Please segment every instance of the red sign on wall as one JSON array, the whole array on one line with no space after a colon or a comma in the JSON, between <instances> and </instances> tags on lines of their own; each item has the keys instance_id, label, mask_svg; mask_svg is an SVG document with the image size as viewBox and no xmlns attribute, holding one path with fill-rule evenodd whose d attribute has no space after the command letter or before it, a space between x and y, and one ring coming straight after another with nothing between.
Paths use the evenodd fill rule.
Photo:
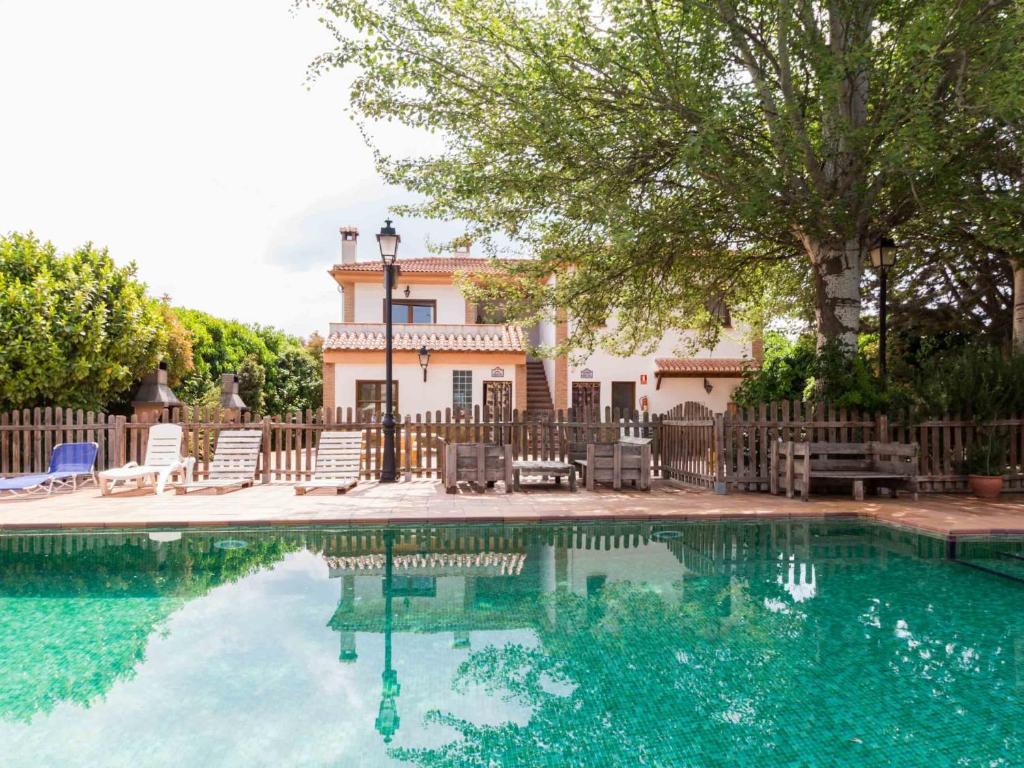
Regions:
<instances>
[{"instance_id":1,"label":"red sign on wall","mask_svg":"<svg viewBox=\"0 0 1024 768\"><path fill-rule=\"evenodd\" d=\"M648 375L646 374L641 374L640 377L640 384L642 385L646 385L648 381Z\"/></svg>"}]
</instances>

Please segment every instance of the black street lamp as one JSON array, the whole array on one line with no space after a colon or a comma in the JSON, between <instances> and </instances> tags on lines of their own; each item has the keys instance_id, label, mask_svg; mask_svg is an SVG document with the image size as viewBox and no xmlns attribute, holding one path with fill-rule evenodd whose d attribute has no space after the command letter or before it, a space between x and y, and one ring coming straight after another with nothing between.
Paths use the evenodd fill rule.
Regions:
<instances>
[{"instance_id":1,"label":"black street lamp","mask_svg":"<svg viewBox=\"0 0 1024 768\"><path fill-rule=\"evenodd\" d=\"M382 418L382 427L384 442L382 464L379 479L381 483L391 483L396 481L395 458L395 419L393 409L393 351L392 328L392 297L397 269L395 264L400 237L392 226L392 220L386 219L385 225L376 236L383 264L385 283L385 315L386 335L385 358L385 411Z\"/></svg>"},{"instance_id":2,"label":"black street lamp","mask_svg":"<svg viewBox=\"0 0 1024 768\"><path fill-rule=\"evenodd\" d=\"M879 272L879 327L880 331L879 348L879 371L881 379L884 385L887 380L887 281L888 271L895 265L897 246L893 240L884 236L879 238L870 252L872 266Z\"/></svg>"}]
</instances>

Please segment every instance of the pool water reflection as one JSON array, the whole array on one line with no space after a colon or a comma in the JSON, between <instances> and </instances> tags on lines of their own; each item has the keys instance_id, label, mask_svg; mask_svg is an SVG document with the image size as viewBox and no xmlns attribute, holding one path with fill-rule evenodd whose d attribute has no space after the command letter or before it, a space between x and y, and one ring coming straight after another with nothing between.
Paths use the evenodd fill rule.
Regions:
<instances>
[{"instance_id":1,"label":"pool water reflection","mask_svg":"<svg viewBox=\"0 0 1024 768\"><path fill-rule=\"evenodd\" d=\"M946 559L945 542L858 523L782 522L769 524L624 524L145 532L0 537L0 730L5 766L490 766L563 766L1020 765L1024 687L1024 588L1018 582ZM998 557L991 546L971 549L974 566Z\"/></svg>"}]
</instances>

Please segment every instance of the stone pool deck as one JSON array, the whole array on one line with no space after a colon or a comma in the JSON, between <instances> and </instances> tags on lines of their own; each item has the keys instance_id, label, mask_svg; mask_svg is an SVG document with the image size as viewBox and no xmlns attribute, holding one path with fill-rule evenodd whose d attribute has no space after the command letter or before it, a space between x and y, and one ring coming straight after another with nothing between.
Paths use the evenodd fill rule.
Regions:
<instances>
[{"instance_id":1,"label":"stone pool deck","mask_svg":"<svg viewBox=\"0 0 1024 768\"><path fill-rule=\"evenodd\" d=\"M860 502L840 497L817 497L806 503L766 494L732 493L723 496L655 481L651 492L601 490L570 494L565 488L526 486L523 493L506 494L499 492L446 494L437 480L417 480L387 485L367 481L343 496L323 491L297 497L289 484L268 484L221 495L206 492L177 496L169 492L157 498L151 490L125 490L104 498L91 486L75 492L30 499L0 500L0 530L217 526L244 525L378 524L428 522L521 522L551 520L688 520L859 517L946 537L1024 535L1024 494L1008 494L997 501L983 501L967 495L922 495L920 500L875 498Z\"/></svg>"}]
</instances>

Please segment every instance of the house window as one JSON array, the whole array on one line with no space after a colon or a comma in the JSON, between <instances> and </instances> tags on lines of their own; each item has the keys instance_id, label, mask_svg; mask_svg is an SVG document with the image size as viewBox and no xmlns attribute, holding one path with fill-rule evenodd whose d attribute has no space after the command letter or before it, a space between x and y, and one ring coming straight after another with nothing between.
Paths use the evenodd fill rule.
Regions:
<instances>
[{"instance_id":1,"label":"house window","mask_svg":"<svg viewBox=\"0 0 1024 768\"><path fill-rule=\"evenodd\" d=\"M380 421L385 409L385 381L369 381L363 380L356 382L356 400L357 412L361 420L370 421ZM393 408L396 414L399 410L398 399L398 382L393 382L392 391Z\"/></svg>"},{"instance_id":2,"label":"house window","mask_svg":"<svg viewBox=\"0 0 1024 768\"><path fill-rule=\"evenodd\" d=\"M428 324L436 322L436 301L432 300L392 300L392 322L407 324Z\"/></svg>"},{"instance_id":3,"label":"house window","mask_svg":"<svg viewBox=\"0 0 1024 768\"><path fill-rule=\"evenodd\" d=\"M491 305L493 306L484 307L477 304L476 317L476 324L506 324L506 312L504 307Z\"/></svg>"},{"instance_id":4,"label":"house window","mask_svg":"<svg viewBox=\"0 0 1024 768\"><path fill-rule=\"evenodd\" d=\"M723 299L719 298L707 300L706 307L710 315L720 322L723 327L729 328L732 326L731 319L731 314L728 306Z\"/></svg>"},{"instance_id":5,"label":"house window","mask_svg":"<svg viewBox=\"0 0 1024 768\"><path fill-rule=\"evenodd\" d=\"M453 409L457 411L462 410L467 411L472 408L472 371L466 370L455 370L453 373L452 385L453 399Z\"/></svg>"}]
</instances>

